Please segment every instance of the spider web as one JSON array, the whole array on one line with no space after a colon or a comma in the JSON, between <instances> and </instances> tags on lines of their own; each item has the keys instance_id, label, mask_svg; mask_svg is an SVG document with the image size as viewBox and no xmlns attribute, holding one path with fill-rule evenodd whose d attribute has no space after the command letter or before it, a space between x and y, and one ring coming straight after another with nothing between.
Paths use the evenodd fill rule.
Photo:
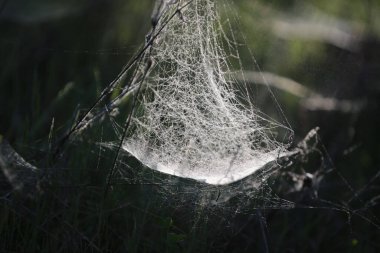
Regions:
<instances>
[{"instance_id":1,"label":"spider web","mask_svg":"<svg viewBox=\"0 0 380 253\"><path fill-rule=\"evenodd\" d=\"M140 96L130 124L128 136L123 143L123 148L151 169L175 176L194 179L208 184L219 185L233 183L252 174L269 163L287 154L286 145L277 140L278 129L286 130L290 135L291 129L264 115L254 104L251 93L245 82L234 80L229 60L233 56L239 63L239 56L236 52L236 42L228 38L221 23L214 1L194 0L180 12L177 9L178 17L171 19L169 24L155 40L149 53L144 56L154 63L145 82ZM167 21L171 14L168 10L158 23L158 27ZM222 46L227 44L227 50Z\"/></svg>"}]
</instances>

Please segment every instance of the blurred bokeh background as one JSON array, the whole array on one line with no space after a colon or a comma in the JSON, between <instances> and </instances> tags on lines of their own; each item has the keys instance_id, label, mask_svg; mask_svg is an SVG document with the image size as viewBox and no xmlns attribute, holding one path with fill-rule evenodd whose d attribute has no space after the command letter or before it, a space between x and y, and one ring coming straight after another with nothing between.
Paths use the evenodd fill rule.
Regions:
<instances>
[{"instance_id":1,"label":"blurred bokeh background","mask_svg":"<svg viewBox=\"0 0 380 253\"><path fill-rule=\"evenodd\" d=\"M311 128L319 126L321 143L330 166L335 172L320 185L322 197L346 206L348 210L333 210L332 206L315 210L305 208L273 211L258 211L254 208L251 214L241 215L216 233L205 218L188 218L181 211L170 209L157 210L145 204L150 200L135 189L119 189L108 202L99 204L100 193L93 189L57 189L50 185L51 193L10 204L8 199L1 201L0 234L0 252L23 252L28 246L31 252L96 252L165 252L191 251L266 252L375 252L380 249L379 239L379 220L375 218L380 194L380 85L380 0L269 0L233 0L222 11L222 16L236 16L239 20L233 23L257 62L253 63L251 55L242 49L241 59L251 81L259 84L263 74L274 93L295 133L294 144L301 140ZM57 164L44 158L52 138L58 138L71 127L78 112L91 105L143 43L151 27L150 17L154 0L0 0L0 139L8 141L26 159L35 165L75 168L75 172L61 172L78 184L102 184L106 172L96 172L98 176L88 176L97 168L102 168L85 154L94 153L94 146L83 148ZM100 205L108 207L109 212L99 217L97 211ZM274 101L269 99L263 102L263 106ZM99 137L99 127L92 135ZM63 225L53 226L58 219ZM122 207L119 203L129 203Z\"/></svg>"}]
</instances>

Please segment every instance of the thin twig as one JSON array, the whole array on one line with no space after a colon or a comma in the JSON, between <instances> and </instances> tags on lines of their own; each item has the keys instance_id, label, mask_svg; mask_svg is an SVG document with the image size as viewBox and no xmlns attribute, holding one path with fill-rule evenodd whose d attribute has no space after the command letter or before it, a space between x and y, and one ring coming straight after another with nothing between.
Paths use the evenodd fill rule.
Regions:
<instances>
[{"instance_id":1,"label":"thin twig","mask_svg":"<svg viewBox=\"0 0 380 253\"><path fill-rule=\"evenodd\" d=\"M194 0L190 0L182 6L178 7L177 9L152 37L151 35L154 30L147 36L149 39L145 45L133 59L128 63L114 80L104 89L99 97L74 126L58 143L54 156L58 155L62 147L71 136L79 129L80 129L82 124L84 124L86 119L94 109L105 97L111 93L116 86L118 84L124 79L127 73L134 64L141 59L143 55L151 46L155 40L161 33L162 31L175 16L190 4ZM130 87L131 83L128 83L127 87Z\"/></svg>"}]
</instances>

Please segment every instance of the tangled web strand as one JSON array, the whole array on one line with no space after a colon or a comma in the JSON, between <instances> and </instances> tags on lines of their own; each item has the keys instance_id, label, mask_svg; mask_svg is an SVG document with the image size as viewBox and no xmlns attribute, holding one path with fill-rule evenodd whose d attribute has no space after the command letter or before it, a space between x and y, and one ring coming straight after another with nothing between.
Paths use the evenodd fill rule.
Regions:
<instances>
[{"instance_id":1,"label":"tangled web strand","mask_svg":"<svg viewBox=\"0 0 380 253\"><path fill-rule=\"evenodd\" d=\"M284 145L275 140L271 122L263 118L260 113L252 104L245 84L231 81L228 56L222 47L223 30L221 26L214 1L207 0L194 0L182 13L184 19L174 18L156 40L150 55L155 64L142 93L139 97L139 105L133 114L129 135L123 143L123 148L150 168L165 173L181 177L190 178L210 184L229 184L250 175L268 163L275 160L285 152ZM165 21L165 15L160 21Z\"/></svg>"}]
</instances>

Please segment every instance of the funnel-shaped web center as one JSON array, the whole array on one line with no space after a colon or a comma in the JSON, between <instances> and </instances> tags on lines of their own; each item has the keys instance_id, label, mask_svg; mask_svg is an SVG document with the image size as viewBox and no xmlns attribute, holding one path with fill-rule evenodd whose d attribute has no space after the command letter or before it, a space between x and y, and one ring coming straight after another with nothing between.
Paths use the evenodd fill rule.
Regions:
<instances>
[{"instance_id":1,"label":"funnel-shaped web center","mask_svg":"<svg viewBox=\"0 0 380 253\"><path fill-rule=\"evenodd\" d=\"M132 119L130 136L124 141L123 148L152 169L181 177L190 178L212 184L227 184L248 176L269 162L276 160L285 150L282 145L272 138L271 121L263 119L250 101L248 91L243 84L231 81L227 55L221 46L222 29L212 0L195 0L183 12L185 20L175 17L155 42L151 56L155 62L154 69L151 73Z\"/></svg>"}]
</instances>

